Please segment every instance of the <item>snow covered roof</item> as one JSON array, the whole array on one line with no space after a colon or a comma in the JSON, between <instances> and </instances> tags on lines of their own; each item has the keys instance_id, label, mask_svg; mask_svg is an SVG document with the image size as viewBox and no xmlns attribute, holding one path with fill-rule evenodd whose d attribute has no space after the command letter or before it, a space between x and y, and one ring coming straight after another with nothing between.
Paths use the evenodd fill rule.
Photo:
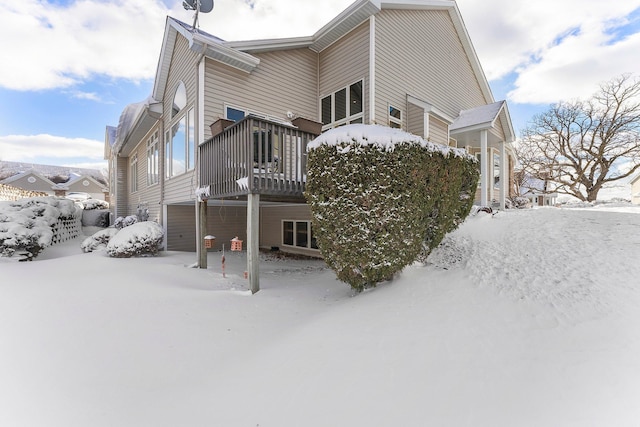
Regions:
<instances>
[{"instance_id":1,"label":"snow covered roof","mask_svg":"<svg viewBox=\"0 0 640 427\"><path fill-rule=\"evenodd\" d=\"M459 116L454 121L450 127L450 131L455 132L453 131L471 128L487 128L491 127L497 118L505 103L505 101L499 101L493 103L461 111Z\"/></svg>"},{"instance_id":2,"label":"snow covered roof","mask_svg":"<svg viewBox=\"0 0 640 427\"><path fill-rule=\"evenodd\" d=\"M30 175L34 176L45 182L47 184L52 186L56 185L50 179L37 172L34 168L30 168L30 169L23 172L18 173L7 178L1 181L0 182L4 184L10 184L23 178Z\"/></svg>"},{"instance_id":3,"label":"snow covered roof","mask_svg":"<svg viewBox=\"0 0 640 427\"><path fill-rule=\"evenodd\" d=\"M38 175L50 181L54 184L53 179L57 181L61 178L69 181L73 174L91 177L102 185L106 182L104 174L100 170L87 168L81 168L65 166L48 165L20 162L0 161L0 179L6 178L4 182L9 182L14 181L30 173Z\"/></svg>"},{"instance_id":4,"label":"snow covered roof","mask_svg":"<svg viewBox=\"0 0 640 427\"><path fill-rule=\"evenodd\" d=\"M454 120L449 129L452 136L460 135L466 132L495 128L498 118L501 125L505 140L509 143L515 140L515 133L512 124L506 101L503 100L461 111L458 117Z\"/></svg>"},{"instance_id":5,"label":"snow covered roof","mask_svg":"<svg viewBox=\"0 0 640 427\"><path fill-rule=\"evenodd\" d=\"M149 97L143 101L127 105L121 114L116 132L116 138L112 150L117 153L121 152L126 156L134 147L126 146L129 141L139 142L148 131L157 121L162 116L162 104L151 97Z\"/></svg>"}]
</instances>

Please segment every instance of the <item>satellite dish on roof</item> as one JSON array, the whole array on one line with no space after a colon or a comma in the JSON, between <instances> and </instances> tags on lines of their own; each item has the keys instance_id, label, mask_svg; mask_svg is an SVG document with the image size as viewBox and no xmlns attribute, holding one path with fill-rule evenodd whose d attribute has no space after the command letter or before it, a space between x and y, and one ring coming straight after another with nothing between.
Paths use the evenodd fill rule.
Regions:
<instances>
[{"instance_id":1,"label":"satellite dish on roof","mask_svg":"<svg viewBox=\"0 0 640 427\"><path fill-rule=\"evenodd\" d=\"M214 6L214 0L183 0L183 7L187 10L195 10L203 13L207 13L211 12Z\"/></svg>"},{"instance_id":2,"label":"satellite dish on roof","mask_svg":"<svg viewBox=\"0 0 640 427\"><path fill-rule=\"evenodd\" d=\"M211 12L213 8L214 4L214 0L182 0L183 7L187 10L194 10L195 12L193 27L194 30L198 22L198 16L199 12L206 13Z\"/></svg>"}]
</instances>

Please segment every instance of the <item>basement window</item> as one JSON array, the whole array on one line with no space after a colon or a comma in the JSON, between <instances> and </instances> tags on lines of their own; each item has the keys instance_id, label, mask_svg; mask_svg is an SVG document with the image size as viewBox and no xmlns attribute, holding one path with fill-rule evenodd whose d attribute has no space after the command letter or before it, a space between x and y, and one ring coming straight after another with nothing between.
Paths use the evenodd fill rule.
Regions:
<instances>
[{"instance_id":1,"label":"basement window","mask_svg":"<svg viewBox=\"0 0 640 427\"><path fill-rule=\"evenodd\" d=\"M313 233L312 223L311 221L297 220L282 220L282 245L306 249L312 249L317 250L318 248L316 239Z\"/></svg>"}]
</instances>

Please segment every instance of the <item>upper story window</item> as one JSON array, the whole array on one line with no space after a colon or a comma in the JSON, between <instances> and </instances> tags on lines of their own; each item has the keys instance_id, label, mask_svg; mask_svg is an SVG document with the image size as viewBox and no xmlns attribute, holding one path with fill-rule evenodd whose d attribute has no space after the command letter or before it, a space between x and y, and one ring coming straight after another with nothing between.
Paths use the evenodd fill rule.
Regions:
<instances>
[{"instance_id":1,"label":"upper story window","mask_svg":"<svg viewBox=\"0 0 640 427\"><path fill-rule=\"evenodd\" d=\"M248 114L247 111L229 106L225 106L225 118L232 121L237 122L241 120Z\"/></svg>"},{"instance_id":2,"label":"upper story window","mask_svg":"<svg viewBox=\"0 0 640 427\"><path fill-rule=\"evenodd\" d=\"M321 117L323 125L323 130L330 128L352 123L363 123L363 79L322 98L321 101Z\"/></svg>"},{"instance_id":3,"label":"upper story window","mask_svg":"<svg viewBox=\"0 0 640 427\"><path fill-rule=\"evenodd\" d=\"M174 96L172 107L172 113L171 117L173 118L177 116L180 112L187 104L187 96L186 89L184 83L180 81L176 89Z\"/></svg>"},{"instance_id":4,"label":"upper story window","mask_svg":"<svg viewBox=\"0 0 640 427\"><path fill-rule=\"evenodd\" d=\"M389 112L388 121L389 127L394 128L398 128L398 129L402 128L402 111L399 109L391 105L389 105Z\"/></svg>"},{"instance_id":5,"label":"upper story window","mask_svg":"<svg viewBox=\"0 0 640 427\"><path fill-rule=\"evenodd\" d=\"M159 183L159 158L158 131L155 131L151 137L147 141L147 185L151 185Z\"/></svg>"},{"instance_id":6,"label":"upper story window","mask_svg":"<svg viewBox=\"0 0 640 427\"><path fill-rule=\"evenodd\" d=\"M195 115L193 106L185 112L187 101L186 89L183 82L179 82L175 92L172 110L172 119L165 135L165 176L168 178L182 174L195 168Z\"/></svg>"}]
</instances>

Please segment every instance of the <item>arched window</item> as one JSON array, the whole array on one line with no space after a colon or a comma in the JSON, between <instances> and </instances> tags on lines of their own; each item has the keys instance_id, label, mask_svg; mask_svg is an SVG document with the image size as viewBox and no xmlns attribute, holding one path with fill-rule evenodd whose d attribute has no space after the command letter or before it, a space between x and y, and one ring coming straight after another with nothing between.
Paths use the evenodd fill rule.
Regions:
<instances>
[{"instance_id":1,"label":"arched window","mask_svg":"<svg viewBox=\"0 0 640 427\"><path fill-rule=\"evenodd\" d=\"M195 119L194 108L192 105L186 112L187 99L186 87L181 80L177 86L175 92L172 105L171 120L165 135L165 176L168 178L182 174L195 168Z\"/></svg>"},{"instance_id":2,"label":"arched window","mask_svg":"<svg viewBox=\"0 0 640 427\"><path fill-rule=\"evenodd\" d=\"M186 89L184 83L180 81L174 95L172 107L172 119L185 107L187 102L187 98Z\"/></svg>"}]
</instances>

